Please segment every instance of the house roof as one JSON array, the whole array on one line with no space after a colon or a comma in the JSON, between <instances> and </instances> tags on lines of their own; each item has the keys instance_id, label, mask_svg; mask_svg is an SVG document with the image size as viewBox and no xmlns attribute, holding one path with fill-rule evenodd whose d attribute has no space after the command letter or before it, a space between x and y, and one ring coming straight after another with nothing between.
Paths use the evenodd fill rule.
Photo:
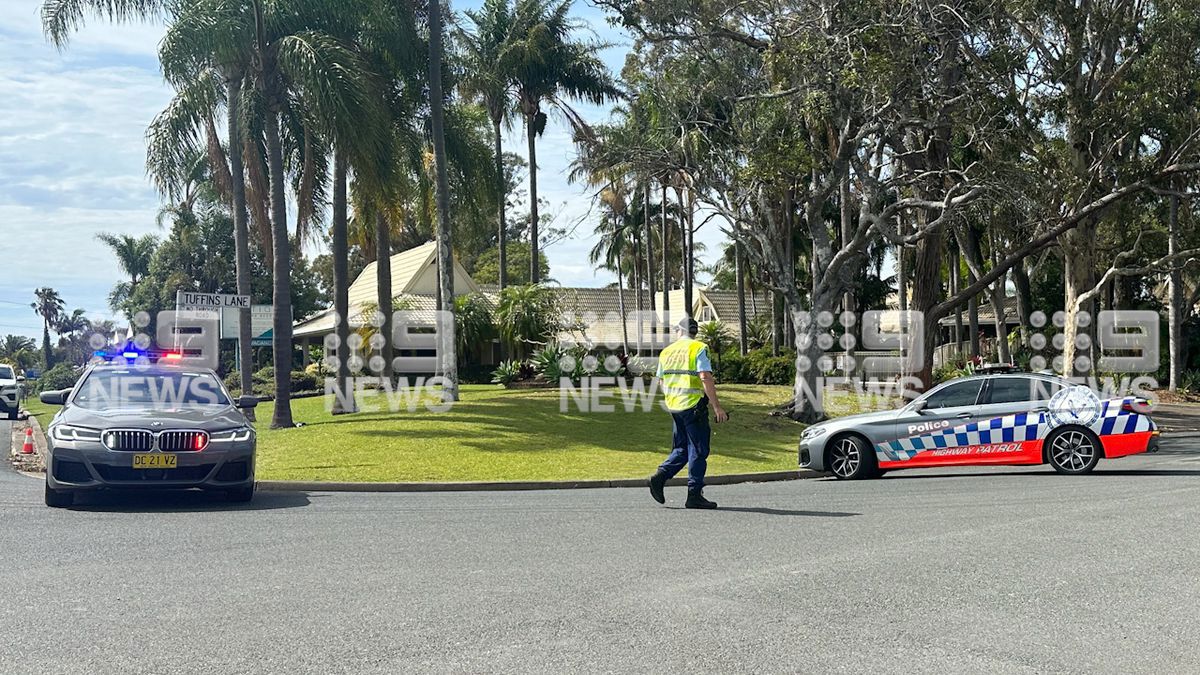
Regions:
<instances>
[{"instance_id":1,"label":"house roof","mask_svg":"<svg viewBox=\"0 0 1200 675\"><path fill-rule=\"evenodd\" d=\"M1020 323L1017 300L1016 296L1007 296L1002 299L1005 323L1011 325L1016 325ZM980 324L994 324L996 316L992 303L981 297L978 306L978 319ZM938 321L940 326L954 326L956 317L954 312ZM967 307L964 303L962 307L962 319L964 326L968 322Z\"/></svg>"},{"instance_id":2,"label":"house roof","mask_svg":"<svg viewBox=\"0 0 1200 675\"><path fill-rule=\"evenodd\" d=\"M435 241L390 256L393 298L406 305L408 310L418 312L415 316L418 321L432 320L436 302L437 278ZM364 310L378 306L377 262L373 261L367 264L348 289L351 327L360 327L367 324ZM333 308L327 308L296 323L293 332L296 338L320 336L334 332L336 325ZM455 258L454 263L455 276L454 281L456 295L478 292L480 288Z\"/></svg>"}]
</instances>

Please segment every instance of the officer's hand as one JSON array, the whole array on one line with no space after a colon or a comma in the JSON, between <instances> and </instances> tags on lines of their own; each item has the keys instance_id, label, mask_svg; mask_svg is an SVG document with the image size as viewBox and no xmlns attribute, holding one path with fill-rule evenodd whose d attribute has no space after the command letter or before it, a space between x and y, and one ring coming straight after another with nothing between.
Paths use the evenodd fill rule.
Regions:
<instances>
[{"instance_id":1,"label":"officer's hand","mask_svg":"<svg viewBox=\"0 0 1200 675\"><path fill-rule=\"evenodd\" d=\"M715 421L718 423L723 423L729 419L729 415L723 408L719 407L714 407L714 411Z\"/></svg>"}]
</instances>

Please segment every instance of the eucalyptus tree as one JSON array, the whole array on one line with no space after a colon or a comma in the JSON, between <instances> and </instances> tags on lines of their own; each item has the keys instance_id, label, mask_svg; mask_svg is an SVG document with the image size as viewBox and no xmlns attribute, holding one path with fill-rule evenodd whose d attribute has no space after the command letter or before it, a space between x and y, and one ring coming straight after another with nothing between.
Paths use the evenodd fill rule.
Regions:
<instances>
[{"instance_id":1,"label":"eucalyptus tree","mask_svg":"<svg viewBox=\"0 0 1200 675\"><path fill-rule=\"evenodd\" d=\"M539 210L537 186L536 137L544 133L547 123L547 105L562 112L568 123L575 127L584 126L582 118L567 102L571 99L599 104L620 94L598 54L603 44L576 40L576 35L584 26L569 16L572 0L517 0L510 40L501 53L502 72L509 73L526 132L529 165L531 278L535 284L540 280L539 259Z\"/></svg>"}]
</instances>

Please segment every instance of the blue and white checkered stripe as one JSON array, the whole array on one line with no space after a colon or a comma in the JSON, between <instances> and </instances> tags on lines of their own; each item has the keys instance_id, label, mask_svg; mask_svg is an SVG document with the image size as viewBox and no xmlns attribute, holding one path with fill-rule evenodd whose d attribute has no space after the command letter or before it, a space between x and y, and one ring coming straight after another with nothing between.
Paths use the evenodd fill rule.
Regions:
<instances>
[{"instance_id":1,"label":"blue and white checkered stripe","mask_svg":"<svg viewBox=\"0 0 1200 675\"><path fill-rule=\"evenodd\" d=\"M1133 397L1123 399L1112 399L1104 401L1102 405L1101 414L1090 427L1100 436L1152 431L1156 428L1153 422L1148 416L1123 409L1124 404L1134 402Z\"/></svg>"},{"instance_id":2,"label":"blue and white checkered stripe","mask_svg":"<svg viewBox=\"0 0 1200 675\"><path fill-rule=\"evenodd\" d=\"M1050 432L1045 413L1018 413L979 422L973 422L917 436L889 441L877 446L887 461L902 461L911 459L922 451L964 446L1019 442L1041 438Z\"/></svg>"},{"instance_id":3,"label":"blue and white checkered stripe","mask_svg":"<svg viewBox=\"0 0 1200 675\"><path fill-rule=\"evenodd\" d=\"M923 451L957 447L1031 441L1045 438L1051 430L1048 415L1044 413L1017 413L979 422L973 422L920 435L884 442L876 445L882 461L907 461ZM1122 410L1122 405L1134 399L1115 399L1103 402L1101 414L1090 427L1099 435L1120 434L1154 430L1154 425L1148 416Z\"/></svg>"}]
</instances>

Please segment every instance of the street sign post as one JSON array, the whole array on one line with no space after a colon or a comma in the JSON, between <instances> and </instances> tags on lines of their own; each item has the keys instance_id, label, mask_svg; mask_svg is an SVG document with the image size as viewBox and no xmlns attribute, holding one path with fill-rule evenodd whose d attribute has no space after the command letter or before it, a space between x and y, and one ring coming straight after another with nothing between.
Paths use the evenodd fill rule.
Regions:
<instances>
[{"instance_id":1,"label":"street sign post","mask_svg":"<svg viewBox=\"0 0 1200 675\"><path fill-rule=\"evenodd\" d=\"M177 310L215 310L251 308L250 296L244 295L188 292L180 290L177 294Z\"/></svg>"}]
</instances>

